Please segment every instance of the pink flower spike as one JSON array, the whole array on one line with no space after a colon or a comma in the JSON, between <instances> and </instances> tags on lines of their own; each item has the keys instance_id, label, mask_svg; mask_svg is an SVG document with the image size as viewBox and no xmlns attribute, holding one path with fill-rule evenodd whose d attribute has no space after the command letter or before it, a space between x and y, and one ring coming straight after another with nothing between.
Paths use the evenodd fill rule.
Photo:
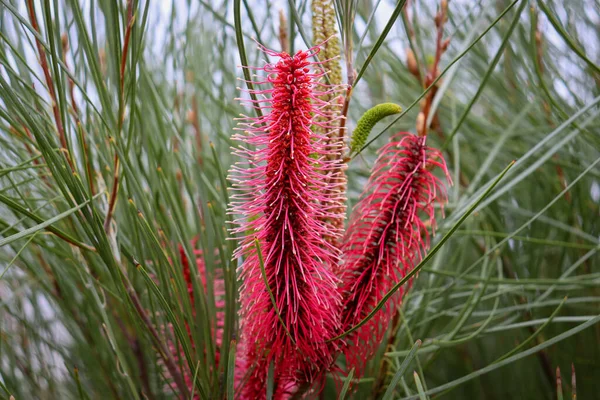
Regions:
<instances>
[{"instance_id":1,"label":"pink flower spike","mask_svg":"<svg viewBox=\"0 0 600 400\"><path fill-rule=\"evenodd\" d=\"M269 83L251 92L257 95L259 101L244 100L252 105L262 104L265 115L259 118L244 118L239 125L244 133L233 135L242 144L234 153L241 159L231 170L232 191L230 212L241 217L236 220L232 233L243 236L234 257L242 258L240 300L242 356L250 370L242 392L246 398L261 398L265 396L266 372L272 361L278 378L275 393L289 393L295 386L314 383L334 361L335 348L324 341L339 332L339 311L341 302L337 289L338 280L330 269L339 261L339 251L323 237L340 236L338 231L331 232L323 220L339 217L333 196L338 182L323 179L322 171L335 169L340 161L328 156L333 151L325 143L326 138L312 131L315 115L322 115L323 101L318 98L323 92L339 90L322 84L320 62L311 61L311 57L320 51L318 46L291 56L261 47L266 55L280 58L276 63L253 69L262 70L267 77L256 78ZM255 240L260 244L268 285L275 299L279 315L273 305L261 271Z\"/></svg>"},{"instance_id":2,"label":"pink flower spike","mask_svg":"<svg viewBox=\"0 0 600 400\"><path fill-rule=\"evenodd\" d=\"M181 270L186 285L193 316L196 314L196 300L194 296L193 282L194 276L191 270L194 264L204 292L207 293L207 287L209 280L212 281L214 300L216 308L216 319L211 327L211 334L215 348L215 362L218 367L221 357L220 350L222 345L223 339L225 320L225 283L223 277L222 269L215 269L211 278L207 270L202 250L194 249L194 254L195 260L190 261L187 256L182 245L178 245L181 266ZM193 391L194 384L192 372L187 368L187 364L181 344L174 340L174 331L171 324L162 327L163 334L167 337L167 344L172 357L178 365L181 365L180 372L185 383L189 391ZM207 347L198 349L194 341L189 323L185 320L185 327L193 349L203 353L205 357L207 353ZM165 388L165 392L170 391L173 379L166 367L164 373L169 383ZM191 241L192 248L196 247L197 238ZM199 395L195 394L193 399L200 399Z\"/></svg>"},{"instance_id":3,"label":"pink flower spike","mask_svg":"<svg viewBox=\"0 0 600 400\"><path fill-rule=\"evenodd\" d=\"M418 137L409 133L399 133L381 149L370 179L358 203L353 210L343 247L344 261L341 271L341 293L344 299L342 314L342 327L346 330L359 323L368 315L391 288L419 263L429 246L428 225L435 229L434 202L444 203L446 199L445 188L442 183L431 171L434 167L440 167L449 181L451 181L441 152L426 146L426 137ZM367 361L371 358L381 342L390 322L405 293L403 286L373 318L349 336L344 350L348 370L354 367L358 375L362 374Z\"/></svg>"}]
</instances>

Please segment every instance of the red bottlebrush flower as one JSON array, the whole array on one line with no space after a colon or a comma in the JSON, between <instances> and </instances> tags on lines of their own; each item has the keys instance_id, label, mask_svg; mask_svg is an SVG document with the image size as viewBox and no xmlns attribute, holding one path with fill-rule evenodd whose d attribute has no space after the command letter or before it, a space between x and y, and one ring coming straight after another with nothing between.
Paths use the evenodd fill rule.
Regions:
<instances>
[{"instance_id":1,"label":"red bottlebrush flower","mask_svg":"<svg viewBox=\"0 0 600 400\"><path fill-rule=\"evenodd\" d=\"M267 55L278 57L278 62L255 69L264 71L266 77L254 84L267 86L262 90L252 90L261 99L245 101L266 113L263 117L253 118L246 117L239 127L245 132L234 137L248 146L235 149L235 154L242 158L232 169L230 178L233 184L231 212L241 216L232 232L244 236L234 256L244 258L241 267L242 284L240 289L242 348L247 365L256 366L250 373L244 392L247 398L265 397L267 367L273 362L280 383L275 392L285 392L296 383L312 383L333 360L334 354L324 342L338 332L340 299L337 289L337 280L330 267L339 261L339 251L323 238L341 234L327 229L323 219L337 217L330 197L335 184L323 179L323 172L337 168L340 161L327 159L330 152L324 143L325 137L311 131L311 126L325 123L315 121L315 116L324 116L329 104L319 99L323 94L338 91L338 86L329 86L321 82L324 72L318 70L319 63L310 60L319 50L318 46L291 56L260 47ZM260 244L268 284L275 299L279 315L273 305L261 271L255 240Z\"/></svg>"},{"instance_id":2,"label":"red bottlebrush flower","mask_svg":"<svg viewBox=\"0 0 600 400\"><path fill-rule=\"evenodd\" d=\"M245 400L262 399L266 398L266 378L268 374L269 362L267 358L261 352L260 348L255 345L256 340L243 333L242 333L236 356L235 377L236 393L241 393L240 398ZM277 368L273 377L273 400L286 400L291 399L298 389L296 372L288 368Z\"/></svg>"},{"instance_id":3,"label":"red bottlebrush flower","mask_svg":"<svg viewBox=\"0 0 600 400\"><path fill-rule=\"evenodd\" d=\"M418 137L409 133L400 133L381 149L370 179L358 203L353 210L342 250L345 257L341 272L341 290L344 300L342 312L342 325L345 330L357 324L368 315L392 286L418 264L429 245L428 221L435 228L434 202L445 203L446 197L444 185L430 170L435 167L440 167L450 181L443 157L439 151L426 146L426 137ZM390 321L405 292L402 287L371 320L350 335L344 351L349 369L354 367L359 374L382 340Z\"/></svg>"},{"instance_id":4,"label":"red bottlebrush flower","mask_svg":"<svg viewBox=\"0 0 600 400\"><path fill-rule=\"evenodd\" d=\"M211 328L212 335L216 348L215 353L217 367L220 360L220 349L222 344L225 315L225 292L224 281L222 275L222 271L217 269L215 275L212 279L216 310L216 325ZM192 375L187 367L187 363L181 345L172 340L168 340L168 348L175 361L179 364L180 359L182 367L180 372L189 391L192 392L194 384ZM183 276L186 283L187 290L192 307L192 311L195 315L195 303L192 279L193 279L190 262L185 253L183 247L179 244L179 250ZM195 249L194 252L196 268L204 290L206 291L208 279L204 258L201 250ZM185 327L192 343L192 348L196 347L192 339L190 328L186 321ZM174 335L172 326L168 325L169 332L166 336L171 337ZM171 379L169 372L165 370L165 375L169 381ZM199 399L200 395L195 395L194 398ZM165 389L170 391L170 385Z\"/></svg>"},{"instance_id":5,"label":"red bottlebrush flower","mask_svg":"<svg viewBox=\"0 0 600 400\"><path fill-rule=\"evenodd\" d=\"M215 269L212 281L213 290L216 312L216 325L211 329L217 350L215 355L217 366L219 362L220 356L218 349L222 346L223 335L225 316L225 285L221 269ZM183 271L184 278L192 307L192 311L195 316L195 301L194 296L191 270L189 261L181 244L179 250ZM195 263L202 286L206 293L207 288L208 278L205 263L201 249L194 249ZM189 334L189 326L186 326ZM192 244L195 245L195 239Z\"/></svg>"}]
</instances>

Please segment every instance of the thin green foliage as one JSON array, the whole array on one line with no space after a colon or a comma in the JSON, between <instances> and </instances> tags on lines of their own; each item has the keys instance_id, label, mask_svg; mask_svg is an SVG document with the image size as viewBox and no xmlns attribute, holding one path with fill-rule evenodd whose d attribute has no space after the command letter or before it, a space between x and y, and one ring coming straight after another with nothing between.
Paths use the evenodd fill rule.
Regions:
<instances>
[{"instance_id":1,"label":"thin green foliage","mask_svg":"<svg viewBox=\"0 0 600 400\"><path fill-rule=\"evenodd\" d=\"M385 392L382 399L385 400L389 400L393 398L395 388L406 371L415 356L417 351L421 345L421 341L417 340L413 346L410 351L396 371Z\"/></svg>"},{"instance_id":2,"label":"thin green foliage","mask_svg":"<svg viewBox=\"0 0 600 400\"><path fill-rule=\"evenodd\" d=\"M288 21L287 31L291 51L309 47L311 1L155 2L144 0L54 0L32 1L0 0L0 365L1 398L234 399L254 369L239 382L241 356L238 308L237 238L227 230L238 216L228 214L232 137L238 116L269 111L239 106L239 85L252 90L253 66L263 66L265 59L248 38L274 49L281 47L277 17L281 7ZM448 18L443 25L443 38L449 39L439 63L439 74L427 88L423 84L436 53L436 14L443 2L334 1L347 80L354 87L345 102L349 134L366 111L381 103L402 104L403 111L348 155L348 203L350 211L364 187L379 148L396 131L414 131L421 103L432 96L427 145L442 150L454 183L443 211L436 208L438 226L430 228L432 247L417 266L392 288L360 324L332 339L343 339L371 318L393 296L403 295L397 323L359 378L353 369L343 379L329 374L320 394L324 398L510 398L557 398L565 393L593 396L600 355L596 342L600 329L600 225L597 217L600 204L599 60L592 50L600 45L594 2L508 1L448 2ZM274 365L270 365L265 396L276 396ZM557 386L556 367L566 371L572 365L570 383L565 374ZM406 49L411 48L416 66L407 64ZM263 265L263 281L277 310ZM345 360L338 356L336 367L345 370Z\"/></svg>"},{"instance_id":3,"label":"thin green foliage","mask_svg":"<svg viewBox=\"0 0 600 400\"><path fill-rule=\"evenodd\" d=\"M346 397L353 380L355 370L351 369L347 376L344 380L344 383L340 392L339 399L340 400L344 400Z\"/></svg>"}]
</instances>

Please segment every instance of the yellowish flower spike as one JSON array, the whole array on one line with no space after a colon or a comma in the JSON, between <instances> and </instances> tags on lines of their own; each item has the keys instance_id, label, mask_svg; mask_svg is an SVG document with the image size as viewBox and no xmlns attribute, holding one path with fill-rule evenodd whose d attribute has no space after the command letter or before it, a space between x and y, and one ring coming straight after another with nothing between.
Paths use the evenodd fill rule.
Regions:
<instances>
[{"instance_id":1,"label":"yellowish flower spike","mask_svg":"<svg viewBox=\"0 0 600 400\"><path fill-rule=\"evenodd\" d=\"M345 197L347 184L347 180L345 172L346 165L342 160L347 151L345 135L345 129L340 129L340 122L339 117L343 100L338 93L323 93L319 98L325 105L321 110L326 116L315 116L313 130L317 134L323 135L326 139L326 146L329 151L328 161L336 161L335 167L322 171L324 180L334 188L329 192L331 200L321 206L331 209L335 217L325 217L324 221L331 232L343 230L346 212L346 201ZM340 41L336 25L335 11L332 0L313 0L311 4L312 16L313 43L321 48L318 57L322 64L322 69L327 72L327 77L322 79L332 85L342 85L342 72L340 62ZM339 240L333 236L327 235L326 240L335 246L339 246Z\"/></svg>"},{"instance_id":2,"label":"yellowish flower spike","mask_svg":"<svg viewBox=\"0 0 600 400\"><path fill-rule=\"evenodd\" d=\"M313 41L313 45L321 45L322 50L319 56L320 61L328 60L323 64L323 68L329 72L328 77L331 84L342 84L342 73L339 59L340 51L340 41L337 30L335 12L333 5L333 0L312 0L312 19Z\"/></svg>"}]
</instances>

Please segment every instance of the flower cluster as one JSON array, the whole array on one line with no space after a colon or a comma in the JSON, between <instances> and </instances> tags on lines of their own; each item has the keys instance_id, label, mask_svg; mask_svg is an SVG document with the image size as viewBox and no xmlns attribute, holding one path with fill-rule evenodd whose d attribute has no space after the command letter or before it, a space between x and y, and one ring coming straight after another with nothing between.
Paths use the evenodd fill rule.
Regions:
<instances>
[{"instance_id":1,"label":"flower cluster","mask_svg":"<svg viewBox=\"0 0 600 400\"><path fill-rule=\"evenodd\" d=\"M340 205L345 203L345 170L339 149L331 147L326 133L337 126L340 118L330 103L344 87L324 82L323 64L316 56L320 50L318 46L292 55L261 48L262 52L278 60L254 70L259 72L245 98L241 100L257 111L258 117L242 116L234 138L239 144L233 152L240 159L231 169L232 194L229 213L235 216L232 232L241 242L233 256L240 261L240 340L236 353L236 391L245 399L265 398L268 370L273 369L273 397L285 399L319 390L324 381L325 373L334 370L337 355L344 354L348 370L354 368L358 376L362 375L366 363L380 344L406 290L402 287L372 318L341 340L329 341L364 320L392 287L417 265L429 247L429 229L435 229L434 204L443 204L446 198L444 182L434 174L437 168L450 180L441 152L426 145L426 137L401 132L382 148L360 200L353 210L346 234L342 235L344 217ZM183 272L194 305L189 264L182 254ZM222 340L222 325L214 331L217 347ZM205 285L206 274L200 262L199 275ZM329 179L342 172L344 179ZM215 281L216 294L221 286Z\"/></svg>"}]
</instances>

